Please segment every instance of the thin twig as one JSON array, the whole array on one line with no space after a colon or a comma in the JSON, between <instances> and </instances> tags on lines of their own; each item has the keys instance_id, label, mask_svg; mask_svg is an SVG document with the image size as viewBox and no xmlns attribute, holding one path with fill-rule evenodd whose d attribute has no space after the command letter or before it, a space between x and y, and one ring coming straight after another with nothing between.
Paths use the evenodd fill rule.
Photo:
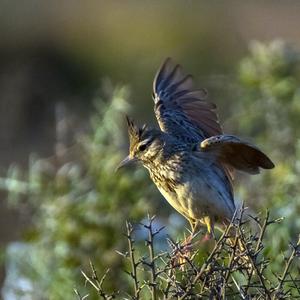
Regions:
<instances>
[{"instance_id":1,"label":"thin twig","mask_svg":"<svg viewBox=\"0 0 300 300\"><path fill-rule=\"evenodd\" d=\"M269 212L267 209L266 214L266 216L265 216L263 224L261 225L257 219L256 221L260 228L260 232L259 237L255 248L255 252L257 255L257 252L261 249L262 243L266 230L266 229L269 224ZM248 285L250 285L254 270L253 268L252 268L248 278L248 283L246 287L245 288L245 292L247 295L248 290L250 286Z\"/></svg>"},{"instance_id":2,"label":"thin twig","mask_svg":"<svg viewBox=\"0 0 300 300\"><path fill-rule=\"evenodd\" d=\"M140 291L139 282L137 276L137 267L139 263L136 263L134 252L135 252L134 245L134 241L132 237L133 229L132 225L128 222L126 222L127 233L128 247L129 257L131 265L131 270L130 274L133 279L134 285L134 299L139 299L140 297Z\"/></svg>"},{"instance_id":3,"label":"thin twig","mask_svg":"<svg viewBox=\"0 0 300 300\"><path fill-rule=\"evenodd\" d=\"M241 228L238 228L241 236L242 236L241 242L243 247L244 247L247 255L250 261L253 268L254 268L259 279L262 287L263 288L265 293L267 297L267 299L271 299L271 295L265 283L265 281L263 275L258 268L258 267L255 260L249 250L247 245L244 241L244 236L242 231Z\"/></svg>"},{"instance_id":4,"label":"thin twig","mask_svg":"<svg viewBox=\"0 0 300 300\"><path fill-rule=\"evenodd\" d=\"M148 240L147 240L149 255L150 262L149 264L151 275L150 285L151 295L152 300L156 300L157 299L156 294L156 281L157 273L156 275L155 257L154 244L154 240L155 232L154 234L152 225L155 218L155 217L150 218L149 214L148 217L149 225L144 225L144 226L148 231Z\"/></svg>"},{"instance_id":5,"label":"thin twig","mask_svg":"<svg viewBox=\"0 0 300 300\"><path fill-rule=\"evenodd\" d=\"M278 285L276 289L278 291L280 291L282 289L283 285L285 282L286 276L287 276L293 260L296 256L299 249L300 243L300 235L297 242L297 243L293 248L292 252L287 262L284 270L281 276L280 275L280 280Z\"/></svg>"}]
</instances>

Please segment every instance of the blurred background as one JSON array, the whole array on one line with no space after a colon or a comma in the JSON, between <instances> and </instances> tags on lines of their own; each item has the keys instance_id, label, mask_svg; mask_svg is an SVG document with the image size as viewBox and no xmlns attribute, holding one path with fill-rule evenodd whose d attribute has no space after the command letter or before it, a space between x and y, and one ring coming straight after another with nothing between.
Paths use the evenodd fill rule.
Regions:
<instances>
[{"instance_id":1,"label":"blurred background","mask_svg":"<svg viewBox=\"0 0 300 300\"><path fill-rule=\"evenodd\" d=\"M108 280L107 289L127 288L126 275L120 270L125 266L115 250L123 250L126 242L121 239L126 219L139 223L148 213L160 215L159 222L167 226L166 232L175 238L184 234L185 221L173 211L154 188L144 170L137 168L114 174L115 167L127 150L127 141L124 113L134 116L140 124L146 122L156 127L151 98L152 79L161 62L169 56L184 66L185 70L194 75L197 85L208 89L211 100L218 105L221 122L226 132L240 135L257 144L272 157L277 167L271 172L254 177L239 176L236 198L244 200L256 214L272 206L272 215L286 217L273 240L271 231L267 251L275 253L282 245L295 238L300 229L300 202L299 189L300 157L299 126L300 110L299 69L300 37L300 5L299 1L153 1L28 1L0 0L0 186L1 190L0 211L1 282L3 299L74 299L73 287L84 290L84 281L79 273L92 259L101 274L110 266L114 280Z\"/></svg>"}]
</instances>

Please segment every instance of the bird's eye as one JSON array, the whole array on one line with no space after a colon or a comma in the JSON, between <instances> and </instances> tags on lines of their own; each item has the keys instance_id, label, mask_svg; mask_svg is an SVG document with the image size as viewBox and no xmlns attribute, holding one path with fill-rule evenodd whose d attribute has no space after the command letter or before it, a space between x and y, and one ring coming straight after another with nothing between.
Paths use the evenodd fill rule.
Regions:
<instances>
[{"instance_id":1,"label":"bird's eye","mask_svg":"<svg viewBox=\"0 0 300 300\"><path fill-rule=\"evenodd\" d=\"M139 146L138 149L138 150L142 152L143 151L146 149L146 145L144 144L143 144Z\"/></svg>"}]
</instances>

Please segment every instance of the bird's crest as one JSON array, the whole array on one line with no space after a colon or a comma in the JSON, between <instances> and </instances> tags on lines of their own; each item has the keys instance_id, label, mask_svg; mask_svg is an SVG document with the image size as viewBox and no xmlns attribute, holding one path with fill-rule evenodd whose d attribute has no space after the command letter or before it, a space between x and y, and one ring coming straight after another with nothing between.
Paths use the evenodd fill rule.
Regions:
<instances>
[{"instance_id":1,"label":"bird's crest","mask_svg":"<svg viewBox=\"0 0 300 300\"><path fill-rule=\"evenodd\" d=\"M130 152L136 144L140 141L143 134L146 131L147 127L145 123L142 128L137 127L134 123L134 121L127 116L126 115L126 119L128 128L128 132L130 144Z\"/></svg>"}]
</instances>

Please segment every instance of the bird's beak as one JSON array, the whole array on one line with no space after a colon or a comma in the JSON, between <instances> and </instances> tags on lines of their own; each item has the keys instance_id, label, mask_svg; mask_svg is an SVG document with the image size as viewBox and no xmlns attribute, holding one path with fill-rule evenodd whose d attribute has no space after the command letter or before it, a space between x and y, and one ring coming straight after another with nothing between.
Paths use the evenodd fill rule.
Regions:
<instances>
[{"instance_id":1,"label":"bird's beak","mask_svg":"<svg viewBox=\"0 0 300 300\"><path fill-rule=\"evenodd\" d=\"M115 171L117 171L121 168L130 164L134 163L136 160L135 158L131 158L129 155L124 159L122 160L116 168Z\"/></svg>"}]
</instances>

